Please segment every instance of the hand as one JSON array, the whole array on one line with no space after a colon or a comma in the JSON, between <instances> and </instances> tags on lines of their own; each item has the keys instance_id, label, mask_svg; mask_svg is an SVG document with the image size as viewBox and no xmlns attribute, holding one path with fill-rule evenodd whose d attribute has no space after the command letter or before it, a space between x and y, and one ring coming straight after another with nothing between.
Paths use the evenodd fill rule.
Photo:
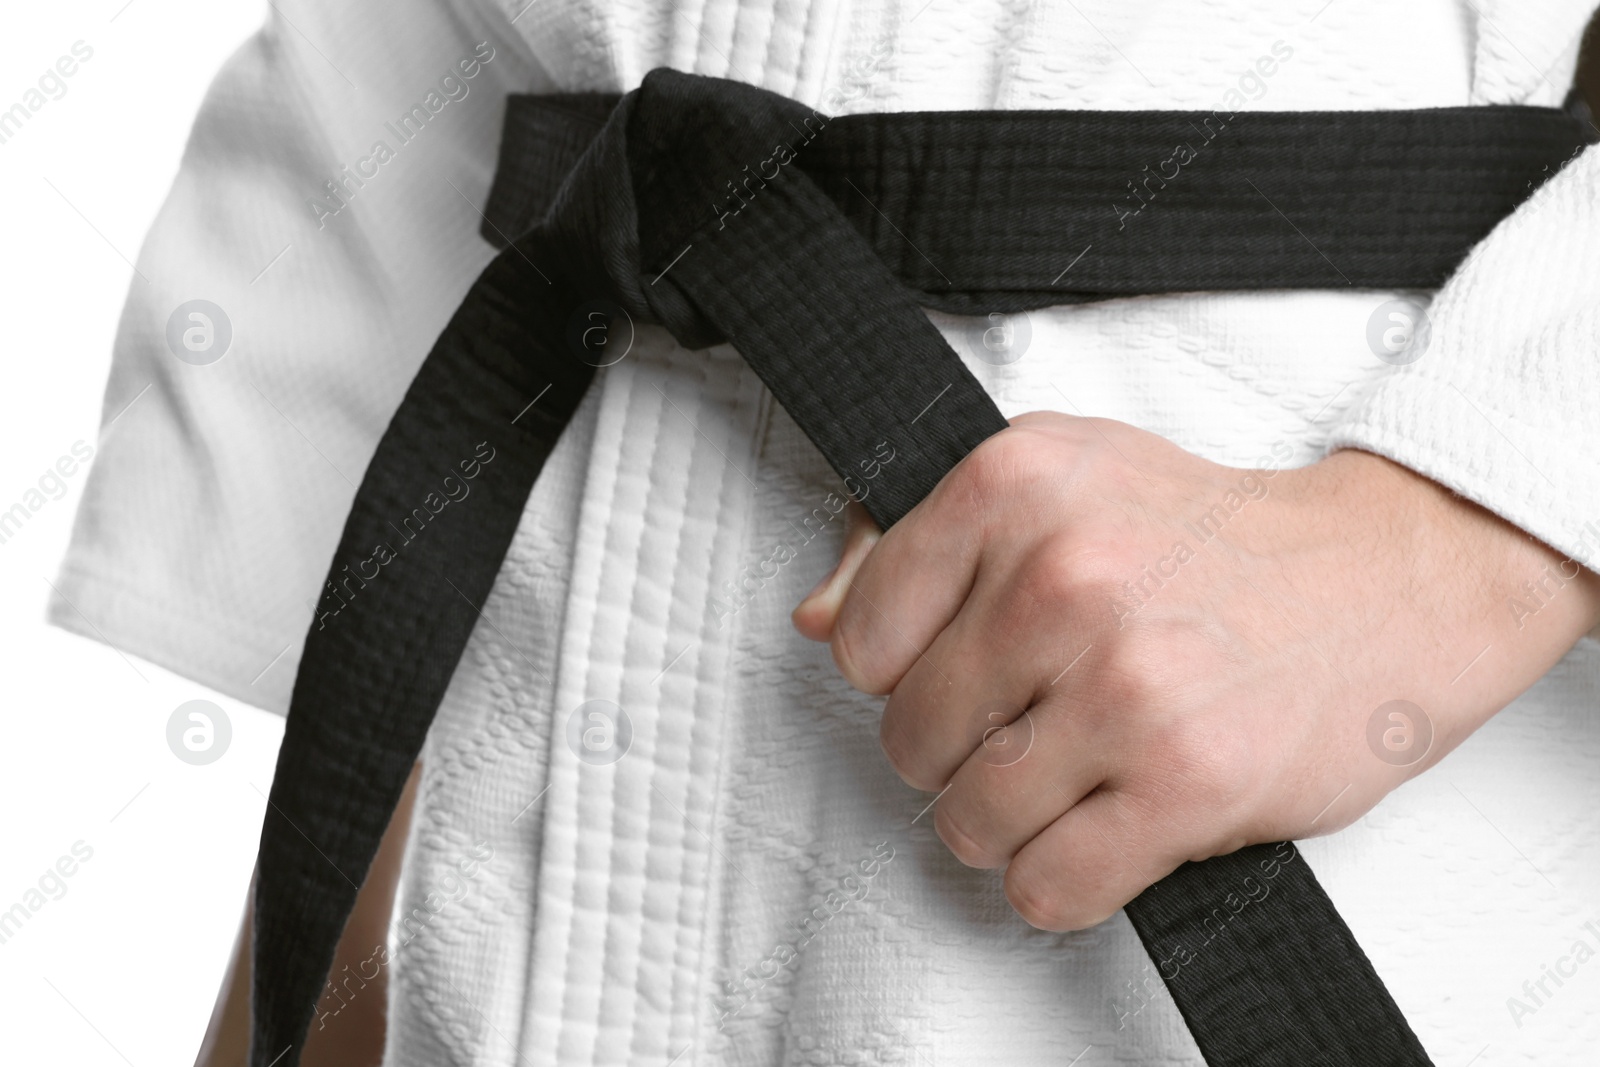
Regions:
<instances>
[{"instance_id":1,"label":"hand","mask_svg":"<svg viewBox=\"0 0 1600 1067\"><path fill-rule=\"evenodd\" d=\"M974 867L1003 868L1006 897L1028 923L1054 931L1098 924L1176 866L1256 843L1328 833L1354 821L1399 783L1432 765L1545 672L1600 616L1600 579L1501 519L1413 472L1367 452L1342 451L1303 469L1250 471L1219 466L1125 423L1039 412L1022 416L967 457L902 521L881 535L857 504L840 567L794 610L797 629L830 645L842 675L863 692L888 695L879 738L891 765L910 786L937 791L936 831L959 860Z\"/></svg>"}]
</instances>

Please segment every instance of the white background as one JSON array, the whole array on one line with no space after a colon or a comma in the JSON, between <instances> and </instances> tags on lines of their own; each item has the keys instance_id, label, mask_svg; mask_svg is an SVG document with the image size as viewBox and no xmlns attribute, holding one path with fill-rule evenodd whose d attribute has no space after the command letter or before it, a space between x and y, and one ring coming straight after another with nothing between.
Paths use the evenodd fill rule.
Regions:
<instances>
[{"instance_id":1,"label":"white background","mask_svg":"<svg viewBox=\"0 0 1600 1067\"><path fill-rule=\"evenodd\" d=\"M94 853L0 950L0 1063L168 1067L193 1063L241 914L283 722L114 650L45 626L44 609L86 476L78 470L61 498L51 500L0 548L0 666L3 736L0 742L0 913L17 903L77 841ZM117 317L134 273L130 266L177 170L189 127L212 76L267 15L265 0L54 0L8 6L0 47L0 110L11 107L79 40L94 54L0 151L3 254L0 258L0 511L14 503L79 439L94 447ZM216 701L230 717L234 736L223 758L207 766L188 766L167 749L166 722L177 705L197 697Z\"/></svg>"}]
</instances>

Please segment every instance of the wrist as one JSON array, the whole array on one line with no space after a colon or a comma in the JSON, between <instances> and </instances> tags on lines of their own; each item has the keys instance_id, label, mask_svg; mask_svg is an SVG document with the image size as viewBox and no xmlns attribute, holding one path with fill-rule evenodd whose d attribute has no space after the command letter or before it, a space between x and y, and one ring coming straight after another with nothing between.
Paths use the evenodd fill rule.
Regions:
<instances>
[{"instance_id":1,"label":"wrist","mask_svg":"<svg viewBox=\"0 0 1600 1067\"><path fill-rule=\"evenodd\" d=\"M1406 467L1373 453L1351 449L1333 453L1318 465L1329 464L1331 478L1348 492L1371 493L1376 506L1368 520L1392 530L1411 569L1406 595L1429 600L1441 607L1422 614L1436 628L1442 655L1435 687L1444 706L1456 706L1473 729L1528 688L1600 621L1600 576L1483 506Z\"/></svg>"}]
</instances>

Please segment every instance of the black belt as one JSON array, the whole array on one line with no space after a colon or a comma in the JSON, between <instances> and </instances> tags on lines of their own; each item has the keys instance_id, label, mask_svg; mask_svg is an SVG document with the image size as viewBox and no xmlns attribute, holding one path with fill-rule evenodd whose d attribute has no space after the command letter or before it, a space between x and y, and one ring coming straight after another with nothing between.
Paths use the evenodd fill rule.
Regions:
<instances>
[{"instance_id":1,"label":"black belt","mask_svg":"<svg viewBox=\"0 0 1600 1067\"><path fill-rule=\"evenodd\" d=\"M898 453L863 503L883 528L905 515L971 449L1007 422L919 308L967 312L1008 311L1136 293L1223 288L1435 288L1489 230L1584 142L1585 127L1562 111L1516 107L1325 113L1086 112L879 114L830 119L764 90L658 70L627 96L512 97L485 233L504 248L476 281L418 373L367 468L329 573L330 610L312 622L263 825L255 908L252 1065L295 1065L346 917L512 538L535 479L605 356L593 323L660 322L687 348L731 341L842 477L887 436ZM1246 879L1274 865L1274 891L1169 977L1169 988L1209 1064L1425 1065L1420 1045L1306 864L1287 846L1258 846L1179 868L1126 907L1153 960L1187 957ZM358 567L439 484L439 472L483 443L495 449L467 508L444 508L369 581Z\"/></svg>"}]
</instances>

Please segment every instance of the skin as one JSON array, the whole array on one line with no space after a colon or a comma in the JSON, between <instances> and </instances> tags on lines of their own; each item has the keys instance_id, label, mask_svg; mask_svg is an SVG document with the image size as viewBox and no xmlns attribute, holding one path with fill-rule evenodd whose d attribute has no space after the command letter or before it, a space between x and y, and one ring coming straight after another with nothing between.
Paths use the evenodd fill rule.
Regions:
<instances>
[{"instance_id":1,"label":"skin","mask_svg":"<svg viewBox=\"0 0 1600 1067\"><path fill-rule=\"evenodd\" d=\"M1208 462L1151 433L1116 421L1034 412L979 446L902 522L881 534L856 504L840 565L793 612L803 635L829 644L841 674L862 692L887 696L879 740L892 767L909 785L941 794L934 823L942 840L965 865L1003 870L1006 898L1027 922L1050 931L1097 925L1174 867L1257 843L1327 834L1354 821L1405 780L1431 767L1548 670L1600 617L1600 579L1515 527L1420 475L1370 453L1343 450L1303 469L1251 472ZM1367 734L1377 708L1398 698L1416 704L1432 730L1431 745L1407 767L1378 758ZM1209 541L1192 526L1229 498L1236 504ZM1181 563L1173 548L1182 541L1194 553ZM1521 584L1544 583L1537 602ZM1538 611L1514 613L1511 597Z\"/></svg>"},{"instance_id":2,"label":"skin","mask_svg":"<svg viewBox=\"0 0 1600 1067\"><path fill-rule=\"evenodd\" d=\"M1251 472L1207 462L1152 434L1115 421L1032 412L980 447L886 535L854 504L841 562L793 612L798 631L830 645L841 673L861 691L888 696L880 738L889 762L908 784L941 794L934 826L960 861L1004 871L1007 899L1033 925L1057 931L1094 926L1179 864L1254 843L1312 836L1347 826L1403 781L1428 768L1545 672L1600 618L1600 578L1474 504L1382 457L1350 450L1297 470ZM417 777L414 770L338 950L333 973L369 957L389 921ZM303 1064L375 1065L383 1055L386 974L308 1041ZM196 1067L242 1066L247 1045L249 915ZM1404 768L1377 759L1366 740L1372 710L1397 697L1419 705L1434 729L1426 756ZM1232 490L1245 502L1207 543L1188 528ZM1534 606L1522 582L1545 583L1540 609L1518 619L1509 598ZM1124 584L1143 580L1152 592L1141 607ZM1172 549L1182 539L1195 556L1175 565ZM1159 589L1144 573L1165 568Z\"/></svg>"},{"instance_id":3,"label":"skin","mask_svg":"<svg viewBox=\"0 0 1600 1067\"><path fill-rule=\"evenodd\" d=\"M421 766L419 762L413 769L339 941L330 975L343 975L347 966L359 974L377 946L387 938ZM385 1045L388 971L385 967L336 1014L330 1014L322 1026L314 1020L300 1060L302 1067L379 1067ZM194 1067L246 1067L250 1040L249 1012L252 884L243 923ZM330 997L321 1004L328 1010L340 1002Z\"/></svg>"}]
</instances>

